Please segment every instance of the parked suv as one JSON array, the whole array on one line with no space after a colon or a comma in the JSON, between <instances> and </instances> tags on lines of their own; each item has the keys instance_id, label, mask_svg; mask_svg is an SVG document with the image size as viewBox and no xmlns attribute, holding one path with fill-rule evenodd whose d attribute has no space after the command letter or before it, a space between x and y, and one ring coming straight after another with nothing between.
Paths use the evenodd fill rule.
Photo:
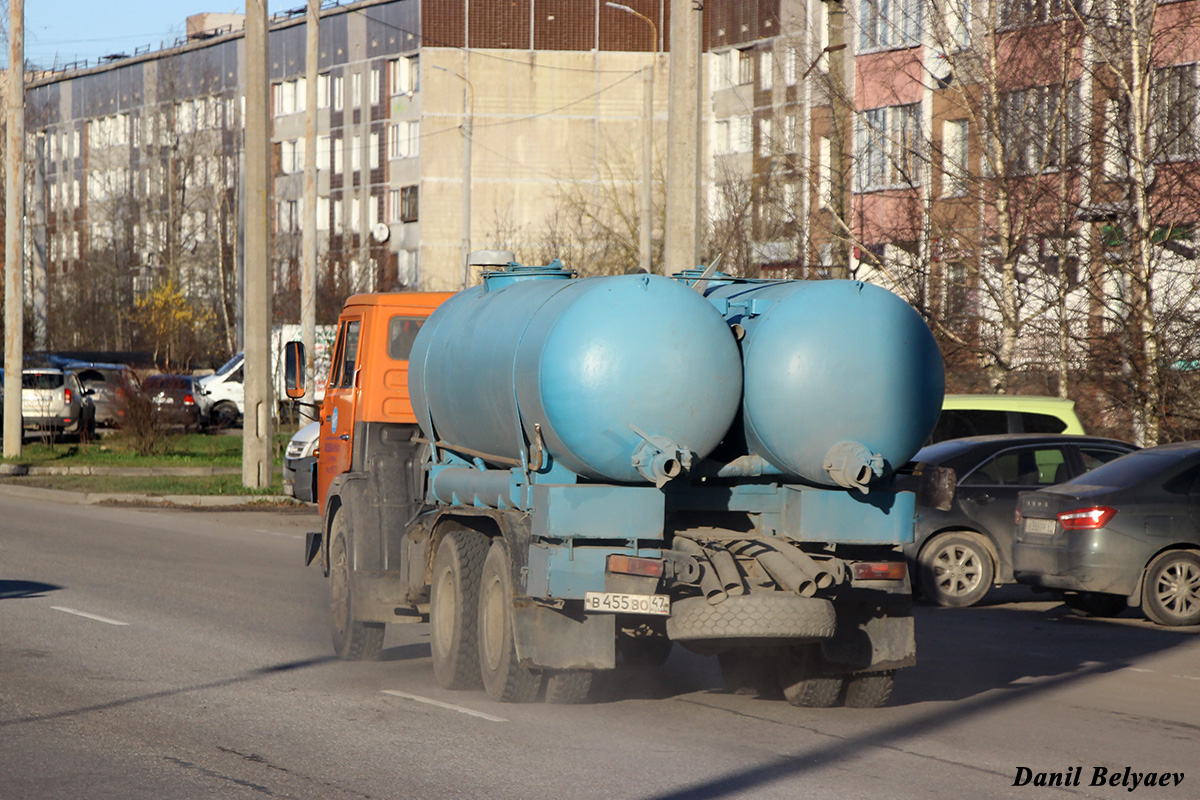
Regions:
<instances>
[{"instance_id":1,"label":"parked suv","mask_svg":"<svg viewBox=\"0 0 1200 800\"><path fill-rule=\"evenodd\" d=\"M1017 395L949 394L944 397L941 415L928 443L971 436L1013 433L1083 435L1085 431L1076 413L1074 401L1053 397Z\"/></svg>"},{"instance_id":2,"label":"parked suv","mask_svg":"<svg viewBox=\"0 0 1200 800\"><path fill-rule=\"evenodd\" d=\"M201 385L198 379L188 375L166 374L149 375L143 383L144 390L152 402L156 415L164 424L181 426L186 430L199 430L210 426L212 406L210 396Z\"/></svg>"},{"instance_id":3,"label":"parked suv","mask_svg":"<svg viewBox=\"0 0 1200 800\"><path fill-rule=\"evenodd\" d=\"M126 365L102 363L80 363L71 365L84 388L92 390L97 424L110 427L118 427L123 423L127 408L128 396L140 389L136 373Z\"/></svg>"},{"instance_id":4,"label":"parked suv","mask_svg":"<svg viewBox=\"0 0 1200 800\"><path fill-rule=\"evenodd\" d=\"M84 388L73 371L51 368L30 368L24 370L22 376L22 412L25 428L75 434L84 439L91 438L95 432L95 409L90 390Z\"/></svg>"}]
</instances>

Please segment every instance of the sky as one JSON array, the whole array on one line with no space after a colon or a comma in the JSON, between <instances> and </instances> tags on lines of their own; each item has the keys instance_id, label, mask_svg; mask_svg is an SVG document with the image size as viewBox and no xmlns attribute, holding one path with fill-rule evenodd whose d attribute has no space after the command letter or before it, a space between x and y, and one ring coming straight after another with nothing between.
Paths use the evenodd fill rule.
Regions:
<instances>
[{"instance_id":1,"label":"sky","mask_svg":"<svg viewBox=\"0 0 1200 800\"><path fill-rule=\"evenodd\" d=\"M149 45L153 51L172 44L175 39L184 35L186 16L206 12L244 12L245 3L232 0L119 0L110 3L99 0L25 0L25 60L45 69L86 59L91 67L102 56L115 53L133 54L134 50ZM269 14L306 6L305 0L268 0ZM6 37L0 62L7 64L8 46ZM4 26L7 30L7 2L0 1L3 8Z\"/></svg>"}]
</instances>

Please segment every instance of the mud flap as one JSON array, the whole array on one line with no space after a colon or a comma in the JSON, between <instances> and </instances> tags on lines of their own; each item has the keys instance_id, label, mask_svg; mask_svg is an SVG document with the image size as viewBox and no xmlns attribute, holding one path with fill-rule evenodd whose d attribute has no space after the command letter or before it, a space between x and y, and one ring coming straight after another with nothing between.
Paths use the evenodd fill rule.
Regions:
<instances>
[{"instance_id":1,"label":"mud flap","mask_svg":"<svg viewBox=\"0 0 1200 800\"><path fill-rule=\"evenodd\" d=\"M306 532L305 558L304 563L306 567L312 564L313 561L321 550L323 536L322 532Z\"/></svg>"},{"instance_id":2,"label":"mud flap","mask_svg":"<svg viewBox=\"0 0 1200 800\"><path fill-rule=\"evenodd\" d=\"M822 644L823 658L848 672L867 672L891 670L914 665L916 661L915 638L911 596L906 594L891 594L881 591L855 590L835 603L838 617L837 632L834 638Z\"/></svg>"},{"instance_id":3,"label":"mud flap","mask_svg":"<svg viewBox=\"0 0 1200 800\"><path fill-rule=\"evenodd\" d=\"M615 616L610 614L583 614L580 602L568 602L568 607L575 606L575 614L567 609L557 609L536 603L527 599L514 600L513 617L513 631L518 659L522 667L537 669L615 669Z\"/></svg>"}]
</instances>

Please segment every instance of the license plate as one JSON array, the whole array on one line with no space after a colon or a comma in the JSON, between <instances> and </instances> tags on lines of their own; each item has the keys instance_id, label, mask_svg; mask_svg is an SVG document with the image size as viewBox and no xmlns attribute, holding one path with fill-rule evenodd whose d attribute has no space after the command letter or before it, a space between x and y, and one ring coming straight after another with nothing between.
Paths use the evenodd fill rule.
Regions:
<instances>
[{"instance_id":1,"label":"license plate","mask_svg":"<svg viewBox=\"0 0 1200 800\"><path fill-rule=\"evenodd\" d=\"M1051 519L1033 518L1026 518L1024 522L1024 529L1026 533L1040 535L1053 535L1056 529L1056 520Z\"/></svg>"},{"instance_id":2,"label":"license plate","mask_svg":"<svg viewBox=\"0 0 1200 800\"><path fill-rule=\"evenodd\" d=\"M603 613L636 613L662 615L670 615L670 598L665 595L648 595L602 592L585 592L584 611Z\"/></svg>"}]
</instances>

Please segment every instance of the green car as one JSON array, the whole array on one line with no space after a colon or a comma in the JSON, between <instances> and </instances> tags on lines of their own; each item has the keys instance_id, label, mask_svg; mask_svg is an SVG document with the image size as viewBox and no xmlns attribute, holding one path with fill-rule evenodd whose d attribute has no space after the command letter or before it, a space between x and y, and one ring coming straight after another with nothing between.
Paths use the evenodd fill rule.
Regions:
<instances>
[{"instance_id":1,"label":"green car","mask_svg":"<svg viewBox=\"0 0 1200 800\"><path fill-rule=\"evenodd\" d=\"M1084 435L1085 431L1074 409L1074 402L1066 399L1039 396L1005 395L947 394L944 399L941 415L928 443L971 436L1012 433Z\"/></svg>"}]
</instances>

